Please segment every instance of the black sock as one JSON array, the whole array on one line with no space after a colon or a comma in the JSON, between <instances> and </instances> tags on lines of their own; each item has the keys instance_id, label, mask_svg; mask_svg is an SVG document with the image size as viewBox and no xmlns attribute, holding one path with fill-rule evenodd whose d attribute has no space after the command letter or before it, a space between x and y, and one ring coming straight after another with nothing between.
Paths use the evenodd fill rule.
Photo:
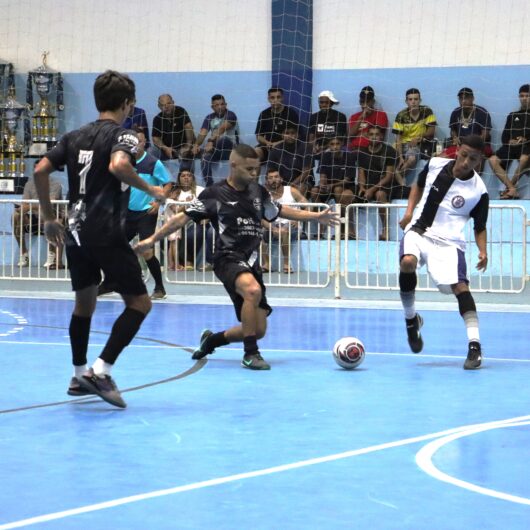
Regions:
<instances>
[{"instance_id":1,"label":"black sock","mask_svg":"<svg viewBox=\"0 0 530 530\"><path fill-rule=\"evenodd\" d=\"M83 317L72 314L71 320L69 328L69 333L72 352L72 362L74 366L82 366L87 364L87 353L91 323L91 317Z\"/></svg>"},{"instance_id":2,"label":"black sock","mask_svg":"<svg viewBox=\"0 0 530 530\"><path fill-rule=\"evenodd\" d=\"M113 365L117 358L122 351L132 340L138 331L142 323L146 316L145 314L137 310L129 308L125 309L115 322L112 328L111 334L100 356L103 361Z\"/></svg>"},{"instance_id":3,"label":"black sock","mask_svg":"<svg viewBox=\"0 0 530 530\"><path fill-rule=\"evenodd\" d=\"M206 345L206 350L211 352L218 347L224 346L229 344L229 341L225 338L224 331L220 332L214 333L208 338Z\"/></svg>"},{"instance_id":4,"label":"black sock","mask_svg":"<svg viewBox=\"0 0 530 530\"><path fill-rule=\"evenodd\" d=\"M251 336L248 336L243 338L244 349L245 355L250 354L254 354L258 352L258 350L257 339L255 335Z\"/></svg>"},{"instance_id":5,"label":"black sock","mask_svg":"<svg viewBox=\"0 0 530 530\"><path fill-rule=\"evenodd\" d=\"M153 278L155 282L155 289L158 288L164 289L160 264L159 260L158 260L154 254L149 260L146 260L146 263Z\"/></svg>"}]
</instances>

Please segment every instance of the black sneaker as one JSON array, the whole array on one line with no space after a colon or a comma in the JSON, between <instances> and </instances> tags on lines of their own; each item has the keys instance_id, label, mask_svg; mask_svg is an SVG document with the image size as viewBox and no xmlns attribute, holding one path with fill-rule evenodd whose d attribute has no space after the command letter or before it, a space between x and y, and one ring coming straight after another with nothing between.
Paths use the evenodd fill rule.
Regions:
<instances>
[{"instance_id":1,"label":"black sneaker","mask_svg":"<svg viewBox=\"0 0 530 530\"><path fill-rule=\"evenodd\" d=\"M467 357L463 367L466 370L473 370L477 369L481 366L482 356L481 347L480 343L476 341L469 342L469 344Z\"/></svg>"},{"instance_id":2,"label":"black sneaker","mask_svg":"<svg viewBox=\"0 0 530 530\"><path fill-rule=\"evenodd\" d=\"M67 391L67 395L74 396L80 397L78 396L94 395L94 392L93 392L81 386L77 377L72 377Z\"/></svg>"},{"instance_id":3,"label":"black sneaker","mask_svg":"<svg viewBox=\"0 0 530 530\"><path fill-rule=\"evenodd\" d=\"M98 287L98 291L97 296L100 296L112 293L114 292L114 289L113 289L104 283L101 283Z\"/></svg>"},{"instance_id":4,"label":"black sneaker","mask_svg":"<svg viewBox=\"0 0 530 530\"><path fill-rule=\"evenodd\" d=\"M166 298L167 294L164 288L158 287L156 287L150 297L152 301L153 300L161 300Z\"/></svg>"},{"instance_id":5,"label":"black sneaker","mask_svg":"<svg viewBox=\"0 0 530 530\"><path fill-rule=\"evenodd\" d=\"M240 364L245 368L255 370L270 370L270 366L263 358L259 352L255 352L257 353L245 354L243 359Z\"/></svg>"},{"instance_id":6,"label":"black sneaker","mask_svg":"<svg viewBox=\"0 0 530 530\"><path fill-rule=\"evenodd\" d=\"M207 355L213 353L216 349L208 349L205 347L208 339L214 333L210 330L205 328L202 332L200 339L200 343L197 349L192 353L192 359L197 360L201 359Z\"/></svg>"},{"instance_id":7,"label":"black sneaker","mask_svg":"<svg viewBox=\"0 0 530 530\"><path fill-rule=\"evenodd\" d=\"M409 345L413 353L420 353L423 348L423 340L419 330L420 330L423 325L423 320L421 316L417 313L412 319L406 319L406 325Z\"/></svg>"},{"instance_id":8,"label":"black sneaker","mask_svg":"<svg viewBox=\"0 0 530 530\"><path fill-rule=\"evenodd\" d=\"M117 407L124 408L127 406L120 393L114 381L110 375L103 375L99 376L95 374L91 367L82 377L78 378L80 385L87 390L99 396L107 402Z\"/></svg>"}]
</instances>

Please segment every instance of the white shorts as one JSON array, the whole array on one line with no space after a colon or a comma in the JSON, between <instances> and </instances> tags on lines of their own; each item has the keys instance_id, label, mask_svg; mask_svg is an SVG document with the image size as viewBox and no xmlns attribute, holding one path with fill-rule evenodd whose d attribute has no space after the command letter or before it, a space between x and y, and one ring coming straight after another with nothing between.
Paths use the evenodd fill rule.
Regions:
<instances>
[{"instance_id":1,"label":"white shorts","mask_svg":"<svg viewBox=\"0 0 530 530\"><path fill-rule=\"evenodd\" d=\"M414 255L418 261L418 267L425 265L432 280L442 293L449 294L452 292L450 286L462 282L468 284L467 271L467 266L464 252L456 246L449 244L423 236L414 231L410 230L404 235L400 243L400 260L405 255Z\"/></svg>"}]
</instances>

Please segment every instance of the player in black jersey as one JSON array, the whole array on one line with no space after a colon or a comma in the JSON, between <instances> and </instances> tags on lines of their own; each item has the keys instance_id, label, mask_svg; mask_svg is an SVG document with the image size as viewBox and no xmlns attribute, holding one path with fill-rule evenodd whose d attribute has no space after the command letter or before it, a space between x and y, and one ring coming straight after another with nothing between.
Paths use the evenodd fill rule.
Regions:
<instances>
[{"instance_id":1,"label":"player in black jersey","mask_svg":"<svg viewBox=\"0 0 530 530\"><path fill-rule=\"evenodd\" d=\"M135 99L135 84L127 76L114 71L107 71L97 77L94 86L94 93L99 119L63 136L60 142L36 165L34 177L43 217L45 236L54 245L64 241L75 299L75 304L69 327L74 373L67 393L76 396L97 394L109 403L124 409L126 405L110 374L113 365L121 352L132 340L152 305L142 279L138 260L128 243L125 232L125 223L131 185L138 188L160 201L165 201L163 190L148 184L136 174L134 167L138 138L120 125L128 115ZM102 352L91 368L87 369L87 352L91 321L96 305L98 285L101 281L101 271L110 280L125 302L125 309L115 322L108 340ZM63 224L56 219L49 198L49 174L66 165L68 174L69 197L68 227L65 235Z\"/></svg>"},{"instance_id":2,"label":"player in black jersey","mask_svg":"<svg viewBox=\"0 0 530 530\"><path fill-rule=\"evenodd\" d=\"M214 272L221 281L231 298L240 324L227 330L216 333L206 330L202 334L199 347L191 358L199 359L213 352L216 347L235 342L244 342L243 367L256 370L269 370L270 366L259 353L257 341L265 335L268 316L272 310L267 301L258 257L259 247L262 240L262 220L273 221L279 216L292 220L316 220L325 225L338 224L338 214L327 210L316 212L299 210L274 202L266 189L257 182L260 166L258 155L252 147L241 143L230 154L231 173L228 179L205 189L184 211L172 218L152 236L140 242L134 250L142 253L160 240L192 220L197 223L209 218L217 234L214 258Z\"/></svg>"}]
</instances>

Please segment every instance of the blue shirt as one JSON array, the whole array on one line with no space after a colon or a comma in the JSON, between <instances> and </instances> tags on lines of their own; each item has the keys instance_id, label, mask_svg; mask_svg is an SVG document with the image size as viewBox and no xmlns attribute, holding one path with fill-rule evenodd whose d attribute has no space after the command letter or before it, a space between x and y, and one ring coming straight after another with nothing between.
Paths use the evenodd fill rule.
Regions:
<instances>
[{"instance_id":1,"label":"blue shirt","mask_svg":"<svg viewBox=\"0 0 530 530\"><path fill-rule=\"evenodd\" d=\"M136 169L138 176L151 185L158 186L162 186L170 182L170 176L167 170L161 161L146 152L140 159L136 161ZM139 189L131 187L128 209L134 211L141 211L148 210L153 199L150 195Z\"/></svg>"},{"instance_id":2,"label":"blue shirt","mask_svg":"<svg viewBox=\"0 0 530 530\"><path fill-rule=\"evenodd\" d=\"M146 139L146 147L147 149L150 145L149 129L145 111L142 109L134 106L132 116L128 116L122 124L124 128L128 129L132 129L134 125L136 125L143 129Z\"/></svg>"}]
</instances>

